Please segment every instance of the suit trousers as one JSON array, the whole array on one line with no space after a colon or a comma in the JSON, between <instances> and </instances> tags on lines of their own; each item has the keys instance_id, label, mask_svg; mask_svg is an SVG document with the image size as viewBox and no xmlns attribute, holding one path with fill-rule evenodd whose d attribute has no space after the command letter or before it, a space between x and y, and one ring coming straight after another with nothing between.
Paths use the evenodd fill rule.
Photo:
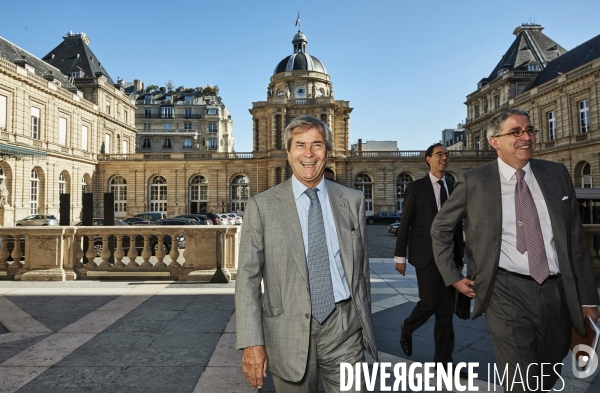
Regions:
<instances>
[{"instance_id":1,"label":"suit trousers","mask_svg":"<svg viewBox=\"0 0 600 393\"><path fill-rule=\"evenodd\" d=\"M502 271L498 271L492 294L485 313L491 334L496 356L500 376L507 367L508 375L503 384L505 391L522 392L549 390L555 385L562 368L560 364L568 353L571 333L571 321L566 304L561 276L545 282L541 285L534 281ZM541 363L551 363L542 366Z\"/></svg>"},{"instance_id":2,"label":"suit trousers","mask_svg":"<svg viewBox=\"0 0 600 393\"><path fill-rule=\"evenodd\" d=\"M446 286L434 260L432 260L422 269L416 268L416 273L420 300L416 305L410 315L404 322L404 327L406 334L410 335L429 320L430 316L435 315L434 335L435 351L433 361L445 363L453 361L452 354L454 347L453 313L454 309L455 290L453 286Z\"/></svg>"},{"instance_id":3,"label":"suit trousers","mask_svg":"<svg viewBox=\"0 0 600 393\"><path fill-rule=\"evenodd\" d=\"M304 377L298 382L291 382L283 379L273 374L274 385L278 393L316 393L318 389L318 379L319 373L326 393L340 392L340 364L343 362L353 364L364 361L364 349L361 323L352 300L348 300L337 303L335 308L331 315L321 325L312 317L308 357ZM366 392L363 382L360 392ZM351 391L355 391L353 387Z\"/></svg>"}]
</instances>

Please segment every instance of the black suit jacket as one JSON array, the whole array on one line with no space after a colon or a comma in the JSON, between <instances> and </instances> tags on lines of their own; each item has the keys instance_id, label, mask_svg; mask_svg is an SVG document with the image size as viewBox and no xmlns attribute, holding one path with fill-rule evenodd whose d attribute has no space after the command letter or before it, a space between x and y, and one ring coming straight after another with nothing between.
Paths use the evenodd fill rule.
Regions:
<instances>
[{"instance_id":1,"label":"black suit jacket","mask_svg":"<svg viewBox=\"0 0 600 393\"><path fill-rule=\"evenodd\" d=\"M430 263L435 263L430 232L433 221L438 211L433 187L428 173L425 177L409 183L406 188L403 203L401 222L397 232L397 238L395 256L408 257L408 262L418 268L422 269ZM462 223L458 222L455 229L455 262L457 266L463 266ZM446 178L449 194L453 191L454 183ZM410 255L408 255L408 243L410 242Z\"/></svg>"}]
</instances>

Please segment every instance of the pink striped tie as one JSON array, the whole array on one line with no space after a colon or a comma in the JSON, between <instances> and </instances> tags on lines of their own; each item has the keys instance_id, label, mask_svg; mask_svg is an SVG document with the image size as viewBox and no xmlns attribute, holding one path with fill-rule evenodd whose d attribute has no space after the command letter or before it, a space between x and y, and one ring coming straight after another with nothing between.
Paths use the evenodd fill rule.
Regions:
<instances>
[{"instance_id":1,"label":"pink striped tie","mask_svg":"<svg viewBox=\"0 0 600 393\"><path fill-rule=\"evenodd\" d=\"M549 268L538 213L532 196L527 184L524 179L525 171L521 169L516 171L517 182L515 189L516 224L517 246L517 250L522 254L528 251L529 273L540 285L549 277Z\"/></svg>"}]
</instances>

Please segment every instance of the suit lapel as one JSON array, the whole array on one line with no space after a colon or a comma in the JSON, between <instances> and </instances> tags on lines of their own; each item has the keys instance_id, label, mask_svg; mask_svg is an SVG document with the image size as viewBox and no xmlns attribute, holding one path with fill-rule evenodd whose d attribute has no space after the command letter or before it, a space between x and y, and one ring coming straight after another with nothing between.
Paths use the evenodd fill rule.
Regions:
<instances>
[{"instance_id":1,"label":"suit lapel","mask_svg":"<svg viewBox=\"0 0 600 393\"><path fill-rule=\"evenodd\" d=\"M546 203L551 222L554 238L557 245L556 249L559 254L562 250L566 250L566 241L563 248L560 243L565 239L567 239L567 234L564 224L564 220L560 213L562 210L560 204L562 201L559 199L560 195L553 186L556 182L556 180L538 160L530 160L531 167Z\"/></svg>"},{"instance_id":2,"label":"suit lapel","mask_svg":"<svg viewBox=\"0 0 600 393\"><path fill-rule=\"evenodd\" d=\"M343 195L344 192L342 188L330 183L326 182L329 197L336 226L341 255L340 255L342 263L349 286L351 286L353 274L354 262L353 258L351 230L352 228L350 220L350 205L348 200Z\"/></svg>"},{"instance_id":3,"label":"suit lapel","mask_svg":"<svg viewBox=\"0 0 600 393\"><path fill-rule=\"evenodd\" d=\"M423 178L424 184L425 182L424 187L425 187L427 191L428 199L429 203L433 209L434 214L438 212L437 202L435 196L435 192L430 178L429 173Z\"/></svg>"},{"instance_id":4,"label":"suit lapel","mask_svg":"<svg viewBox=\"0 0 600 393\"><path fill-rule=\"evenodd\" d=\"M288 179L277 196L279 200L275 207L280 223L280 227L282 228L295 262L307 286L309 286L306 257L301 228L292 187L291 179Z\"/></svg>"}]
</instances>

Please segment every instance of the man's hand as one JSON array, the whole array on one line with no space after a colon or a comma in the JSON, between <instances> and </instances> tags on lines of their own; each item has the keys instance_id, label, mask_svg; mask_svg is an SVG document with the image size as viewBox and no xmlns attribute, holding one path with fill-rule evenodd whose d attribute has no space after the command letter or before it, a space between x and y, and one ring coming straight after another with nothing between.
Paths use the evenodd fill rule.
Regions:
<instances>
[{"instance_id":1,"label":"man's hand","mask_svg":"<svg viewBox=\"0 0 600 393\"><path fill-rule=\"evenodd\" d=\"M584 319L588 316L596 323L599 318L600 318L600 311L599 311L597 306L590 307L584 306L582 306L582 312Z\"/></svg>"},{"instance_id":2,"label":"man's hand","mask_svg":"<svg viewBox=\"0 0 600 393\"><path fill-rule=\"evenodd\" d=\"M473 284L474 286L474 281L469 280L466 278L464 278L452 284L455 288L455 289L459 291L465 295L473 299L476 295L472 288Z\"/></svg>"},{"instance_id":3,"label":"man's hand","mask_svg":"<svg viewBox=\"0 0 600 393\"><path fill-rule=\"evenodd\" d=\"M268 361L264 345L260 345L244 348L242 359L242 370L248 381L253 388L262 388L263 384L263 380L266 376L267 365Z\"/></svg>"},{"instance_id":4,"label":"man's hand","mask_svg":"<svg viewBox=\"0 0 600 393\"><path fill-rule=\"evenodd\" d=\"M396 263L396 269L400 275L405 276L406 268L406 263Z\"/></svg>"}]
</instances>

